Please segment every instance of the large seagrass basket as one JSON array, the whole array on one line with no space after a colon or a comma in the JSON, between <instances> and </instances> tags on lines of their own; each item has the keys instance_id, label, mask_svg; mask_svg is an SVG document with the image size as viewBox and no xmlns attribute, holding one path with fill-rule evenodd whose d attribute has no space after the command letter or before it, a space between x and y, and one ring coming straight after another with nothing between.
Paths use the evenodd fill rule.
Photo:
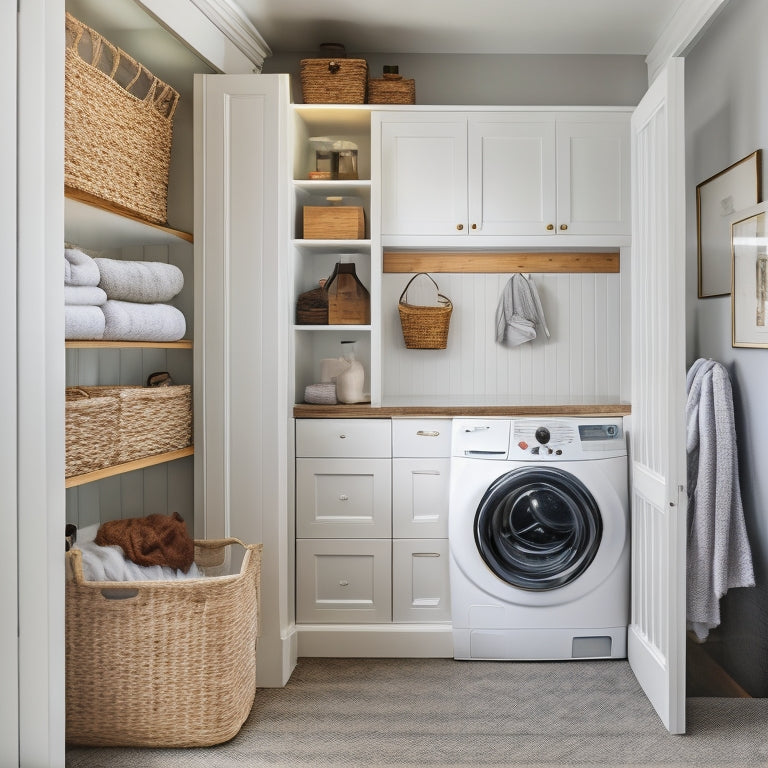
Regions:
<instances>
[{"instance_id":1,"label":"large seagrass basket","mask_svg":"<svg viewBox=\"0 0 768 768\"><path fill-rule=\"evenodd\" d=\"M173 117L180 95L123 51L110 43L102 36L67 13L66 18L65 81L65 188L86 199L95 198L154 223L165 224L167 219L167 194Z\"/></svg>"},{"instance_id":2,"label":"large seagrass basket","mask_svg":"<svg viewBox=\"0 0 768 768\"><path fill-rule=\"evenodd\" d=\"M398 308L403 336L406 348L411 349L446 349L450 319L453 307L452 302L445 296L437 292L439 306L430 306L412 305L407 302L407 290L415 278L422 274L430 278L437 289L437 284L431 276L426 273L417 273L407 283L399 299Z\"/></svg>"},{"instance_id":3,"label":"large seagrass basket","mask_svg":"<svg viewBox=\"0 0 768 768\"><path fill-rule=\"evenodd\" d=\"M66 738L69 743L96 746L153 747L201 747L220 743L235 736L250 713L255 694L256 639L259 633L259 598L262 545L246 545L236 539L195 540L195 561L205 574L216 573L221 564L242 560L237 573L174 581L91 582L84 579L81 550L73 549L66 553L67 565L65 639L66 661Z\"/></svg>"},{"instance_id":4,"label":"large seagrass basket","mask_svg":"<svg viewBox=\"0 0 768 768\"><path fill-rule=\"evenodd\" d=\"M340 58L336 59L320 58L301 59L300 66L300 73L303 99L305 103L342 104L365 104L368 68L366 59Z\"/></svg>"}]
</instances>

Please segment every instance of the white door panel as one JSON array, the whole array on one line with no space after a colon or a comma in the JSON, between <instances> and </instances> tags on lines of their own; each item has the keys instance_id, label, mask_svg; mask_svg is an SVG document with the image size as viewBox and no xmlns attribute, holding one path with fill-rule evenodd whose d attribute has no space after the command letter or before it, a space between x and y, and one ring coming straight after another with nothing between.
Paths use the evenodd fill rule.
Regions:
<instances>
[{"instance_id":1,"label":"white door panel","mask_svg":"<svg viewBox=\"0 0 768 768\"><path fill-rule=\"evenodd\" d=\"M685 239L683 59L672 59L650 88L632 117L633 228L632 235L632 426L630 434L632 463L632 601L627 653L633 671L668 730L673 733L685 732L685 570L686 508L683 484L685 477L685 300L684 289Z\"/></svg>"}]
</instances>

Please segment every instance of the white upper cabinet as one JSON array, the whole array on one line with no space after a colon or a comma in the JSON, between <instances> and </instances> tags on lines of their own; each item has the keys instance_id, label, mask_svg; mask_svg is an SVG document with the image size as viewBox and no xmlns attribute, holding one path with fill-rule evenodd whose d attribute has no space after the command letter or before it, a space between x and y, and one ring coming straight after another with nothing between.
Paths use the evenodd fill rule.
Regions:
<instances>
[{"instance_id":1,"label":"white upper cabinet","mask_svg":"<svg viewBox=\"0 0 768 768\"><path fill-rule=\"evenodd\" d=\"M630 158L629 125L630 113L626 112L577 114L557 120L557 232L578 235L631 235L630 205Z\"/></svg>"},{"instance_id":2,"label":"white upper cabinet","mask_svg":"<svg viewBox=\"0 0 768 768\"><path fill-rule=\"evenodd\" d=\"M482 236L513 237L522 236L606 235L629 236L629 111L568 112L511 110L491 112L451 112L387 113L376 114L374 129L380 124L381 158L381 237L422 235L465 237Z\"/></svg>"},{"instance_id":3,"label":"white upper cabinet","mask_svg":"<svg viewBox=\"0 0 768 768\"><path fill-rule=\"evenodd\" d=\"M442 113L410 114L406 117L398 113L383 115L381 127L382 160L381 165L381 186L382 234L443 235L465 235L467 230L467 120L463 114Z\"/></svg>"}]
</instances>

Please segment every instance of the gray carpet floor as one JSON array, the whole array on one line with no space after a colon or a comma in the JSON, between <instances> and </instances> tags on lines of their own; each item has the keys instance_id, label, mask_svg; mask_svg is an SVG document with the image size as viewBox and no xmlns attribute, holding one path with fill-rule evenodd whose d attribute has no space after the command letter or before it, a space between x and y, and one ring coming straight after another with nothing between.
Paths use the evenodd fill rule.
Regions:
<instances>
[{"instance_id":1,"label":"gray carpet floor","mask_svg":"<svg viewBox=\"0 0 768 768\"><path fill-rule=\"evenodd\" d=\"M141 768L233 768L237 766L440 766L444 768L463 766L597 766L768 766L768 699L690 698L687 704L687 734L673 737L662 726L625 661L540 663L494 662L461 662L445 659L301 659L286 688L259 690L250 716L235 739L215 747L191 750L68 748L67 767Z\"/></svg>"}]
</instances>

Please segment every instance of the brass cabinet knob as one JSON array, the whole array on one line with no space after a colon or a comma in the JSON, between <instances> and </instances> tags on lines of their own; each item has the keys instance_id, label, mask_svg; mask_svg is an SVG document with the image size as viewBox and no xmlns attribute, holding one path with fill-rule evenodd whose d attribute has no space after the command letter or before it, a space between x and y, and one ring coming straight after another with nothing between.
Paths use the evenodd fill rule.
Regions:
<instances>
[{"instance_id":1,"label":"brass cabinet knob","mask_svg":"<svg viewBox=\"0 0 768 768\"><path fill-rule=\"evenodd\" d=\"M568 225L566 224L561 224L560 226L560 230L564 231L568 229Z\"/></svg>"},{"instance_id":2,"label":"brass cabinet knob","mask_svg":"<svg viewBox=\"0 0 768 768\"><path fill-rule=\"evenodd\" d=\"M458 224L456 227L456 229L460 231L463 230L464 225L462 224Z\"/></svg>"},{"instance_id":3,"label":"brass cabinet knob","mask_svg":"<svg viewBox=\"0 0 768 768\"><path fill-rule=\"evenodd\" d=\"M554 230L554 225L550 223L546 227L547 230L550 231Z\"/></svg>"},{"instance_id":4,"label":"brass cabinet knob","mask_svg":"<svg viewBox=\"0 0 768 768\"><path fill-rule=\"evenodd\" d=\"M471 226L472 230L476 230L477 228L477 224L473 223Z\"/></svg>"}]
</instances>

